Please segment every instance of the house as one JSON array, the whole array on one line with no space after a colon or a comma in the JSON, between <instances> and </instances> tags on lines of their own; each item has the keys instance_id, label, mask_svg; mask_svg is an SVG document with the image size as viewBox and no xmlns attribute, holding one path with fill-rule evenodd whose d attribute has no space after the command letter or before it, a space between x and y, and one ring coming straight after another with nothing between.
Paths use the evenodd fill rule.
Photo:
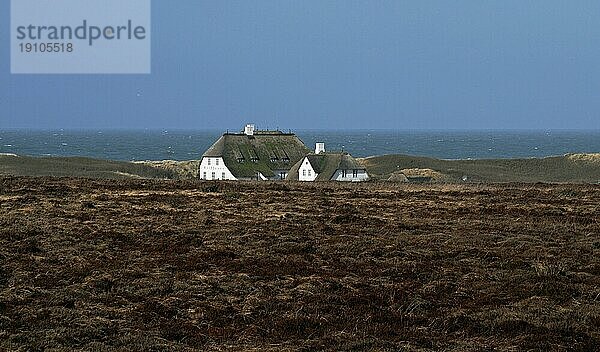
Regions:
<instances>
[{"instance_id":1,"label":"house","mask_svg":"<svg viewBox=\"0 0 600 352\"><path fill-rule=\"evenodd\" d=\"M325 147L323 143L316 143L315 152L307 155L294 165L290 169L287 180L311 181L339 181L356 182L365 181L369 179L366 169L362 166L349 154L345 152L326 152Z\"/></svg>"},{"instance_id":2,"label":"house","mask_svg":"<svg viewBox=\"0 0 600 352\"><path fill-rule=\"evenodd\" d=\"M206 180L284 180L292 166L303 158L310 151L295 134L278 131L257 130L254 125L248 124L241 133L225 133L203 154L199 169L199 178Z\"/></svg>"}]
</instances>

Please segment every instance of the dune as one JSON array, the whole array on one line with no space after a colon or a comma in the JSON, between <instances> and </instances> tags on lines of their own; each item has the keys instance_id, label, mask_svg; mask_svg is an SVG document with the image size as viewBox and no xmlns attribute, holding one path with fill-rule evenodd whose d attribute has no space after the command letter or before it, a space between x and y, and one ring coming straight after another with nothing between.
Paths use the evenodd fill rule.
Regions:
<instances>
[{"instance_id":1,"label":"dune","mask_svg":"<svg viewBox=\"0 0 600 352\"><path fill-rule=\"evenodd\" d=\"M596 154L569 154L561 156L542 158L516 159L450 160L444 160L425 157L402 155L386 155L357 159L367 170L374 181L385 180L402 182L462 183L466 182L487 183L518 182L533 183L537 182L558 183L600 183L600 153ZM200 160L179 161L171 160L130 162L105 160L77 157L29 157L3 153L0 157L0 175L106 178L197 179Z\"/></svg>"},{"instance_id":2,"label":"dune","mask_svg":"<svg viewBox=\"0 0 600 352\"><path fill-rule=\"evenodd\" d=\"M423 157L404 155L392 155L376 156L360 159L359 162L366 167L370 175L376 179L387 180L395 173L407 171L406 177L414 176L429 177L434 182L455 182L459 183L468 182L522 182L533 183L537 182L594 183L600 183L600 154L567 154L569 155L543 158L513 159L450 160L445 160Z\"/></svg>"}]
</instances>

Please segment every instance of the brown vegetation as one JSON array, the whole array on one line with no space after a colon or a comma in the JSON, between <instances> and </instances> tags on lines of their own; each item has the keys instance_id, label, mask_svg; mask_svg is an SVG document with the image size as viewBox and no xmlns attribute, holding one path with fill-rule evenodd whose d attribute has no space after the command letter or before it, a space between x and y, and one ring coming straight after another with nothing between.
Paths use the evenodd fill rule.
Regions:
<instances>
[{"instance_id":1,"label":"brown vegetation","mask_svg":"<svg viewBox=\"0 0 600 352\"><path fill-rule=\"evenodd\" d=\"M600 187L591 185L445 185L238 183L132 180L124 181L36 178L0 178L0 350L325 350L598 350L600 343Z\"/></svg>"}]
</instances>

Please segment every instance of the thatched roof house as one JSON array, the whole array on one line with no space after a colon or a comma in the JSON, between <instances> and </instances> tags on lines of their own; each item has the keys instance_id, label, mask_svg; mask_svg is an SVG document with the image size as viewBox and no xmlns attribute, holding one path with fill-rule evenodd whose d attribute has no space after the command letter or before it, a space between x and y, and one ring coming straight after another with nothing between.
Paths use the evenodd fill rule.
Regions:
<instances>
[{"instance_id":1,"label":"thatched roof house","mask_svg":"<svg viewBox=\"0 0 600 352\"><path fill-rule=\"evenodd\" d=\"M291 167L305 156L310 151L295 134L278 131L266 131L256 130L253 125L247 125L243 133L225 133L203 154L199 174L201 179L212 180L274 179L285 179Z\"/></svg>"},{"instance_id":2,"label":"thatched roof house","mask_svg":"<svg viewBox=\"0 0 600 352\"><path fill-rule=\"evenodd\" d=\"M307 155L290 169L287 180L312 181L328 181L332 180L339 181L348 181L352 182L365 181L369 179L366 169L362 166L349 154L345 152L335 152L331 153L325 152L323 144L319 143L315 152Z\"/></svg>"}]
</instances>

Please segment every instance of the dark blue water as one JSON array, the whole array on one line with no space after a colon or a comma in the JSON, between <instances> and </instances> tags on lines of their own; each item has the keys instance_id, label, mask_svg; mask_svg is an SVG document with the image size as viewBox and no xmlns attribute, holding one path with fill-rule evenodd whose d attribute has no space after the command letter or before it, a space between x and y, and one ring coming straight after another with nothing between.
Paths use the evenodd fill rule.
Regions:
<instances>
[{"instance_id":1,"label":"dark blue water","mask_svg":"<svg viewBox=\"0 0 600 352\"><path fill-rule=\"evenodd\" d=\"M416 132L394 131L296 131L300 138L312 149L316 141L325 142L328 150L345 150L358 157L387 154L405 154L450 159L516 158L539 157L561 155L568 153L600 153L600 131L588 132L513 132L501 131L469 132ZM221 131L194 131L188 132L152 131L0 131L0 153L39 156L80 156L118 160L161 160L165 159L182 160L198 159L207 148L221 135Z\"/></svg>"}]
</instances>

